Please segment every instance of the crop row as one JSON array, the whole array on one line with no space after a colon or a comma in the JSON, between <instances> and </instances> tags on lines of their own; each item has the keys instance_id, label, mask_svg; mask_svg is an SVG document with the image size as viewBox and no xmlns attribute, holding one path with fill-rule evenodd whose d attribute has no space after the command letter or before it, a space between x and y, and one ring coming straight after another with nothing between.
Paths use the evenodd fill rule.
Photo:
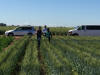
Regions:
<instances>
[{"instance_id":1,"label":"crop row","mask_svg":"<svg viewBox=\"0 0 100 75\"><path fill-rule=\"evenodd\" d=\"M100 50L99 43L99 37L93 37L95 38L87 37L70 37L54 36L49 44L48 40L44 37L41 41L41 45L40 49L38 48L37 47L37 41L35 36L34 36L31 38L30 38L27 36L25 36L25 37L19 40L14 42L14 43L11 47L6 50L1 52L0 55L0 75L36 75L41 75L41 73L43 73L42 75L99 75L100 73L100 53L99 48ZM16 68L18 65L19 63L20 68L18 71ZM23 56L22 60L21 58ZM21 59L21 62L19 60Z\"/></svg>"},{"instance_id":2,"label":"crop row","mask_svg":"<svg viewBox=\"0 0 100 75\"><path fill-rule=\"evenodd\" d=\"M13 37L9 37L1 36L0 39L0 51L4 50L2 49L8 46L13 40L14 38Z\"/></svg>"},{"instance_id":3,"label":"crop row","mask_svg":"<svg viewBox=\"0 0 100 75\"><path fill-rule=\"evenodd\" d=\"M41 53L43 54L44 58L45 66L47 75L77 75L77 72L73 71L73 70L72 66L67 58L65 58L60 50L58 51L56 47L53 45L47 42L45 42L43 41L41 49ZM47 41L46 39L45 41Z\"/></svg>"},{"instance_id":4,"label":"crop row","mask_svg":"<svg viewBox=\"0 0 100 75\"><path fill-rule=\"evenodd\" d=\"M68 40L67 36L66 38L62 38L62 41L66 41L68 45L70 45L72 48L74 48L74 49L80 49L81 50L81 52L85 52L95 57L95 58L100 58L100 50L99 50L100 49L99 43L100 44L100 40L99 40L99 37L98 40ZM66 38L67 38L67 39Z\"/></svg>"},{"instance_id":5,"label":"crop row","mask_svg":"<svg viewBox=\"0 0 100 75\"><path fill-rule=\"evenodd\" d=\"M19 74L20 75L40 75L40 65L38 59L38 52L37 51L36 40L32 39L31 39L28 46L27 46L24 58L22 61L21 66L21 70Z\"/></svg>"},{"instance_id":6,"label":"crop row","mask_svg":"<svg viewBox=\"0 0 100 75\"><path fill-rule=\"evenodd\" d=\"M16 67L18 61L22 54L25 50L25 48L28 42L28 37L23 37L25 38L18 40L20 41L16 41L14 45L11 46L13 47L11 47L7 50L2 52L0 56L0 64L1 62L0 67L0 75L9 75L13 74L13 72Z\"/></svg>"},{"instance_id":7,"label":"crop row","mask_svg":"<svg viewBox=\"0 0 100 75\"><path fill-rule=\"evenodd\" d=\"M53 46L55 43L57 47L55 47L59 50L61 50L64 56L69 59L69 60L72 64L75 69L79 74L80 75L99 75L100 73L100 66L99 68L100 64L100 60L97 59L88 53L80 50L83 48L79 49L81 48L77 48L73 47L75 45L71 46L73 45L70 45L74 43L70 41L68 44L68 42L64 40L63 42L62 39L58 39L54 41L56 42L53 43Z\"/></svg>"}]
</instances>

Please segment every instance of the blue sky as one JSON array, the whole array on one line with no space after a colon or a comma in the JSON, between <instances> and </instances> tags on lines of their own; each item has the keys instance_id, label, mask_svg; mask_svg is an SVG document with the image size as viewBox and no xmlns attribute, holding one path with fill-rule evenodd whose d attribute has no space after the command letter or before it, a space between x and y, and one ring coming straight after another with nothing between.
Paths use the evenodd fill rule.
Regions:
<instances>
[{"instance_id":1,"label":"blue sky","mask_svg":"<svg viewBox=\"0 0 100 75\"><path fill-rule=\"evenodd\" d=\"M6 23L11 25L12 24L17 25L21 24L19 25L25 25L23 24L28 25L26 24L31 25L42 25L46 24L50 26L75 26L85 24L99 24L100 26L100 0L0 0L0 22Z\"/></svg>"}]
</instances>

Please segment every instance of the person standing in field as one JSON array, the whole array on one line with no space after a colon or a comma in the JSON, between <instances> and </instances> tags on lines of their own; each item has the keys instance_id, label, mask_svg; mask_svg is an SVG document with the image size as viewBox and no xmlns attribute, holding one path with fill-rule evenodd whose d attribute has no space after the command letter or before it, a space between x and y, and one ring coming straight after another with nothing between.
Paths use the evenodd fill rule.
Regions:
<instances>
[{"instance_id":1,"label":"person standing in field","mask_svg":"<svg viewBox=\"0 0 100 75\"><path fill-rule=\"evenodd\" d=\"M42 31L44 35L45 36L46 36L47 28L47 26L45 25Z\"/></svg>"},{"instance_id":2,"label":"person standing in field","mask_svg":"<svg viewBox=\"0 0 100 75\"><path fill-rule=\"evenodd\" d=\"M42 33L42 32L40 25L37 31L37 37L38 47L40 47L40 45Z\"/></svg>"},{"instance_id":3,"label":"person standing in field","mask_svg":"<svg viewBox=\"0 0 100 75\"><path fill-rule=\"evenodd\" d=\"M47 28L46 36L46 38L47 36L49 43L52 37L52 35L49 28Z\"/></svg>"}]
</instances>

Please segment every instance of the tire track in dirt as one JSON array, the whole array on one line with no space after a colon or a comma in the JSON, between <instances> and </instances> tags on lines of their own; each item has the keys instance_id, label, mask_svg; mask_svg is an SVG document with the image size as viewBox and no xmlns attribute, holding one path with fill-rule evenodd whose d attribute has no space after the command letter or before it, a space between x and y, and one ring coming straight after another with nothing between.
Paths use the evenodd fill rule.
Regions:
<instances>
[{"instance_id":1,"label":"tire track in dirt","mask_svg":"<svg viewBox=\"0 0 100 75\"><path fill-rule=\"evenodd\" d=\"M45 66L44 59L41 52L40 51L40 47L37 47L38 53L38 58L40 65L40 75L46 75L46 68L45 70L46 67Z\"/></svg>"}]
</instances>

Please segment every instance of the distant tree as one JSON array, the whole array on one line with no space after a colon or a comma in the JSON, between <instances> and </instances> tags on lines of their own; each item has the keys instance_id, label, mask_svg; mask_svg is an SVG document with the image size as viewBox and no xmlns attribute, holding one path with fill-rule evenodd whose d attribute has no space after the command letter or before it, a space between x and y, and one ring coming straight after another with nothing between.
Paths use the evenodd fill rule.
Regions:
<instances>
[{"instance_id":1,"label":"distant tree","mask_svg":"<svg viewBox=\"0 0 100 75\"><path fill-rule=\"evenodd\" d=\"M0 23L0 26L8 26L4 23Z\"/></svg>"},{"instance_id":2,"label":"distant tree","mask_svg":"<svg viewBox=\"0 0 100 75\"><path fill-rule=\"evenodd\" d=\"M19 26L21 25L16 25Z\"/></svg>"},{"instance_id":3,"label":"distant tree","mask_svg":"<svg viewBox=\"0 0 100 75\"><path fill-rule=\"evenodd\" d=\"M28 25L26 26L30 26L32 25Z\"/></svg>"},{"instance_id":4,"label":"distant tree","mask_svg":"<svg viewBox=\"0 0 100 75\"><path fill-rule=\"evenodd\" d=\"M12 26L14 26L13 24Z\"/></svg>"}]
</instances>

